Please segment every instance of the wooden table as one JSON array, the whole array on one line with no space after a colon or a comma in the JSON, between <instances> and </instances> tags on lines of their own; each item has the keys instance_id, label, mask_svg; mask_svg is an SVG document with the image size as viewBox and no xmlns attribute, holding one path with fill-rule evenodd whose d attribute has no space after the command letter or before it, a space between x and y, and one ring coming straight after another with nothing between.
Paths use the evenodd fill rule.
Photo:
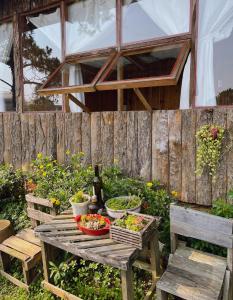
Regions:
<instances>
[{"instance_id":1,"label":"wooden table","mask_svg":"<svg viewBox=\"0 0 233 300\"><path fill-rule=\"evenodd\" d=\"M56 295L64 299L81 300L81 299L57 287L49 282L49 271L48 262L52 260L51 253L51 247L55 247L66 251L76 256L78 256L84 259L112 266L121 270L122 292L123 300L130 300L134 299L133 292L133 281L132 266L135 265L135 266L152 272L153 283L151 288L144 299L147 300L151 299L156 287L156 283L159 278L160 272L160 257L157 230L151 239L149 247L140 251L140 250L132 246L113 241L109 237L109 235L101 236L91 236L85 235L77 229L77 225L73 218L72 214L68 214L59 216L49 223L38 226L35 230L36 235L41 239L42 255L44 274L43 286ZM150 259L150 263L138 260L141 257L147 257Z\"/></svg>"}]
</instances>

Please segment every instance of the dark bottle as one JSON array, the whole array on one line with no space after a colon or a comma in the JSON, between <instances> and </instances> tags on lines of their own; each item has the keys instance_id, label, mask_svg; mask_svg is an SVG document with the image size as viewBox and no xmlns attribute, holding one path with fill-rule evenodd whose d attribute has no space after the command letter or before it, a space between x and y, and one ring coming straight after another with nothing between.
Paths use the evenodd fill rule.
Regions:
<instances>
[{"instance_id":1,"label":"dark bottle","mask_svg":"<svg viewBox=\"0 0 233 300\"><path fill-rule=\"evenodd\" d=\"M99 166L97 165L96 164L94 169L95 171L95 176L93 180L94 194L95 196L96 194L97 200L97 204L99 208L103 208L104 206L102 195L102 180L99 174Z\"/></svg>"},{"instance_id":2,"label":"dark bottle","mask_svg":"<svg viewBox=\"0 0 233 300\"><path fill-rule=\"evenodd\" d=\"M89 206L89 213L92 214L96 214L98 212L99 208L98 204L97 203L97 199L96 195L93 195L91 198L91 200Z\"/></svg>"}]
</instances>

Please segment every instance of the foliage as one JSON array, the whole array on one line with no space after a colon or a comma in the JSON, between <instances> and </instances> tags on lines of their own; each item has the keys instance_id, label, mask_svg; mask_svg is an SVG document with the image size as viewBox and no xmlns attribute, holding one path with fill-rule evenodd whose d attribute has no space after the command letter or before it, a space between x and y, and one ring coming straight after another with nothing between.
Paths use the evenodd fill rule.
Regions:
<instances>
[{"instance_id":1,"label":"foliage","mask_svg":"<svg viewBox=\"0 0 233 300\"><path fill-rule=\"evenodd\" d=\"M71 202L76 203L83 203L88 201L88 200L87 196L82 192L84 191L79 191L73 195L70 200Z\"/></svg>"},{"instance_id":2,"label":"foliage","mask_svg":"<svg viewBox=\"0 0 233 300\"><path fill-rule=\"evenodd\" d=\"M224 136L224 130L221 126L215 125L204 125L198 130L196 134L197 142L197 164L196 173L201 176L205 167L208 171L209 175L214 177L216 173L219 161L221 157L222 143Z\"/></svg>"},{"instance_id":3,"label":"foliage","mask_svg":"<svg viewBox=\"0 0 233 300\"><path fill-rule=\"evenodd\" d=\"M1 203L0 210L0 219L5 219L9 220L12 224L16 232L20 230L25 228L30 227L31 224L29 218L27 217L26 206L26 202L22 200L17 200L12 201L5 201Z\"/></svg>"},{"instance_id":4,"label":"foliage","mask_svg":"<svg viewBox=\"0 0 233 300\"><path fill-rule=\"evenodd\" d=\"M217 200L213 202L213 207L212 205L211 213L218 216L226 218L233 219L233 205L230 204L225 202L225 200L221 199L217 199Z\"/></svg>"},{"instance_id":5,"label":"foliage","mask_svg":"<svg viewBox=\"0 0 233 300\"><path fill-rule=\"evenodd\" d=\"M81 259L80 261L74 260L67 263L63 262L58 265L50 262L51 277L55 284L63 289L80 297L85 300L85 299L92 300L96 299L107 300L122 299L121 293L120 274L119 270L106 265L87 261ZM144 272L142 273L136 271L134 280L135 284L134 286L136 299L142 299L146 291L150 286L151 282L148 273Z\"/></svg>"},{"instance_id":6,"label":"foliage","mask_svg":"<svg viewBox=\"0 0 233 300\"><path fill-rule=\"evenodd\" d=\"M148 223L148 221L144 218L140 216L133 215L129 215L121 219L118 219L115 221L115 225L120 226L118 227L126 228L126 229L138 232L142 230Z\"/></svg>"},{"instance_id":7,"label":"foliage","mask_svg":"<svg viewBox=\"0 0 233 300\"><path fill-rule=\"evenodd\" d=\"M132 209L137 207L141 204L141 200L140 198L136 196L125 197L121 196L123 197L118 197L110 199L106 202L107 207L113 210L121 210Z\"/></svg>"},{"instance_id":8,"label":"foliage","mask_svg":"<svg viewBox=\"0 0 233 300\"><path fill-rule=\"evenodd\" d=\"M92 190L92 183L94 176L94 169L90 166L86 167L83 163L84 153L79 153L70 157L70 162L68 165L64 165L58 164L58 162L51 157L44 157L40 152L37 156L37 159L32 162L32 172L28 175L28 179L33 181L37 187L34 190L34 194L39 197L51 199L52 202L56 205L61 205L62 209L69 207L69 200L78 190L82 190L87 193ZM67 150L67 156L69 155Z\"/></svg>"},{"instance_id":9,"label":"foliage","mask_svg":"<svg viewBox=\"0 0 233 300\"><path fill-rule=\"evenodd\" d=\"M24 178L22 173L19 169L15 171L11 165L7 165L2 164L1 166L0 164L0 199L11 198L19 199L20 198L24 197Z\"/></svg>"}]
</instances>

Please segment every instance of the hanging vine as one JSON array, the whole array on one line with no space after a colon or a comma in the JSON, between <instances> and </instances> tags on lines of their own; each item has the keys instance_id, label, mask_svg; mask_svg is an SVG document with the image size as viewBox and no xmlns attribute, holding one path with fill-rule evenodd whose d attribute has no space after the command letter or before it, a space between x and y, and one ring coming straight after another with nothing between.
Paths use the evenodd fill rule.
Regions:
<instances>
[{"instance_id":1,"label":"hanging vine","mask_svg":"<svg viewBox=\"0 0 233 300\"><path fill-rule=\"evenodd\" d=\"M215 125L204 125L198 130L196 134L197 143L196 164L197 162L196 169L196 174L200 177L206 168L210 176L215 177L217 170L218 165L221 157L222 147L222 143L224 138L224 134L225 130L221 126Z\"/></svg>"}]
</instances>

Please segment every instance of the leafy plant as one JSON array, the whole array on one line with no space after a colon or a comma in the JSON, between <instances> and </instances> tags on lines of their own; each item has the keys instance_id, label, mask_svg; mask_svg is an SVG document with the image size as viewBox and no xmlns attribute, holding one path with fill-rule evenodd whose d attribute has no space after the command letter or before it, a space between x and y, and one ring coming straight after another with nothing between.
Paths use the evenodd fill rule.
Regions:
<instances>
[{"instance_id":1,"label":"leafy plant","mask_svg":"<svg viewBox=\"0 0 233 300\"><path fill-rule=\"evenodd\" d=\"M137 207L141 204L141 200L140 198L136 196L132 196L124 197L123 196L121 197L113 198L108 200L106 203L107 207L113 210L121 210L132 209Z\"/></svg>"},{"instance_id":2,"label":"leafy plant","mask_svg":"<svg viewBox=\"0 0 233 300\"><path fill-rule=\"evenodd\" d=\"M224 136L224 130L221 126L215 125L204 125L198 130L196 134L197 142L197 155L196 153L197 161L197 165L196 172L198 176L201 176L204 170L207 169L209 174L214 178L216 173L219 161L221 157L222 143Z\"/></svg>"},{"instance_id":3,"label":"leafy plant","mask_svg":"<svg viewBox=\"0 0 233 300\"><path fill-rule=\"evenodd\" d=\"M127 215L127 216L120 219L117 219L114 224L122 228L126 228L126 229L138 232L142 230L148 223L148 221L144 218L140 216L132 215Z\"/></svg>"},{"instance_id":4,"label":"leafy plant","mask_svg":"<svg viewBox=\"0 0 233 300\"><path fill-rule=\"evenodd\" d=\"M77 203L83 203L87 201L88 201L88 200L87 196L82 192L84 191L79 191L73 195L70 200L72 201L70 202Z\"/></svg>"},{"instance_id":5,"label":"leafy plant","mask_svg":"<svg viewBox=\"0 0 233 300\"><path fill-rule=\"evenodd\" d=\"M5 164L1 164L3 165L0 165L0 199L10 198L12 199L16 199L23 198L25 193L24 192L24 177L21 171L22 170L14 170L13 166Z\"/></svg>"}]
</instances>

